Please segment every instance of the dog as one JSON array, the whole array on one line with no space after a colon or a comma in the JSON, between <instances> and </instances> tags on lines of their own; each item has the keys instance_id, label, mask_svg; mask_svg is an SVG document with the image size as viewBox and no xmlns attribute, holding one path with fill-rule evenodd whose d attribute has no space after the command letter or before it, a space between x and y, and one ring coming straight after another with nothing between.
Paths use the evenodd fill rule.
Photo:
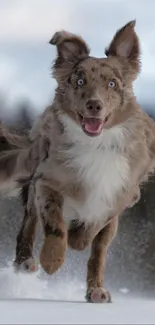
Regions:
<instances>
[{"instance_id":1,"label":"dog","mask_svg":"<svg viewBox=\"0 0 155 325\"><path fill-rule=\"evenodd\" d=\"M10 181L18 182L22 188L22 195L25 212L23 223L17 238L15 265L24 265L31 271L35 270L35 263L33 257L33 245L37 220L41 219L45 237L40 254L40 264L48 274L52 274L58 270L64 262L67 245L76 250L81 251L91 244L91 251L87 268L87 280L86 301L99 303L111 301L111 295L103 286L103 281L107 250L117 232L118 219L124 210L137 202L140 196L140 187L154 170L155 162L155 122L145 114L137 102L133 90L133 84L141 69L139 40L135 30L136 21L131 21L117 31L105 53L105 57L101 58L90 56L90 49L84 40L80 37L65 31L56 32L50 41L52 45L56 46L57 54L52 70L57 83L53 104L46 108L34 124L29 134L26 145L24 140L18 147L0 152L0 184Z\"/></svg>"}]
</instances>

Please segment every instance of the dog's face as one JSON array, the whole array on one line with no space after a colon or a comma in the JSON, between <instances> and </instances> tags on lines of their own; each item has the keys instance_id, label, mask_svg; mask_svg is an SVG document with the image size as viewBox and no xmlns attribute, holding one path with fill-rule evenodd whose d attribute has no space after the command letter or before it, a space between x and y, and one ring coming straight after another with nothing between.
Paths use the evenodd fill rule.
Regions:
<instances>
[{"instance_id":1,"label":"dog's face","mask_svg":"<svg viewBox=\"0 0 155 325\"><path fill-rule=\"evenodd\" d=\"M56 33L50 42L57 46L58 55L54 67L54 75L58 83L58 93L60 97L63 110L75 120L87 135L94 136L101 134L102 130L111 126L109 122L113 116L124 109L124 104L130 93L132 94L132 83L135 79L139 71L139 47L137 35L134 30L135 22L130 22L120 30L116 34L106 52L107 58L96 58L89 56L89 50L87 44L79 37L63 31Z\"/></svg>"}]
</instances>

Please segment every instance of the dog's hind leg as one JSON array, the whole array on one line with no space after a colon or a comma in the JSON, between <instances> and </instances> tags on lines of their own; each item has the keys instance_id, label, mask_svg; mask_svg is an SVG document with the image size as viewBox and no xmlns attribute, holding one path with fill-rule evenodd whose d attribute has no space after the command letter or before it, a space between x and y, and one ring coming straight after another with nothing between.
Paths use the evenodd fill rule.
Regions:
<instances>
[{"instance_id":1,"label":"dog's hind leg","mask_svg":"<svg viewBox=\"0 0 155 325\"><path fill-rule=\"evenodd\" d=\"M80 251L84 250L92 241L95 237L98 232L102 229L102 226L99 224L95 226L94 224L90 224L89 226L86 226L84 222L79 224L78 219L77 221L76 219L71 221L68 231L68 243L69 247L75 250Z\"/></svg>"},{"instance_id":2,"label":"dog's hind leg","mask_svg":"<svg viewBox=\"0 0 155 325\"><path fill-rule=\"evenodd\" d=\"M14 263L14 265L18 271L18 269L23 269L30 272L33 272L37 270L38 266L34 258L33 257L33 245L35 237L35 233L37 222L37 215L35 206L34 201L35 196L34 191L34 186L30 183L23 186L21 194L24 208L24 217L21 228L17 237L16 242L16 255Z\"/></svg>"}]
</instances>

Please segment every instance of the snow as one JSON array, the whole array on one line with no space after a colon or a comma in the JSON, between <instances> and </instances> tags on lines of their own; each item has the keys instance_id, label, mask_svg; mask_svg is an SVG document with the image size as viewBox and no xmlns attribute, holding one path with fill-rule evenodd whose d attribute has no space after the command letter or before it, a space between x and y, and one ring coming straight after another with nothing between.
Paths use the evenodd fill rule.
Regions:
<instances>
[{"instance_id":1,"label":"snow","mask_svg":"<svg viewBox=\"0 0 155 325\"><path fill-rule=\"evenodd\" d=\"M50 288L47 280L41 278L41 269L35 274L28 274L15 272L11 264L1 269L0 274L0 285L1 289L0 294L0 324L130 324L154 324L155 318L154 310L155 302L150 299L144 299L137 297L132 297L127 288L122 288L119 293L113 293L113 302L110 304L94 304L86 303L84 298L85 292L85 287L84 283L77 279L72 280L70 275L65 281L61 277L52 283L52 288Z\"/></svg>"},{"instance_id":2,"label":"snow","mask_svg":"<svg viewBox=\"0 0 155 325\"><path fill-rule=\"evenodd\" d=\"M104 305L88 304L82 301L77 302L53 301L22 300L12 301L0 301L0 324L154 324L154 302L152 301L149 302L141 300L127 299L125 300L116 298L113 304Z\"/></svg>"}]
</instances>

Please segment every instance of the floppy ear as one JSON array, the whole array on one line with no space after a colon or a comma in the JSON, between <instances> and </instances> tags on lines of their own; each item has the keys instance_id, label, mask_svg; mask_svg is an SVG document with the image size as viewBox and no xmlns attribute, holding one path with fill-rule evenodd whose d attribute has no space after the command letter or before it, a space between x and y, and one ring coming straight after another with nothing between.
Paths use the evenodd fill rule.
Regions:
<instances>
[{"instance_id":1,"label":"floppy ear","mask_svg":"<svg viewBox=\"0 0 155 325\"><path fill-rule=\"evenodd\" d=\"M87 45L83 39L81 37L62 30L63 31L56 32L52 38L49 43L53 45L56 45L57 49L57 58L55 64L55 68L61 66L61 64L65 63L72 64L76 63L77 61L86 57L89 55L89 49Z\"/></svg>"},{"instance_id":2,"label":"floppy ear","mask_svg":"<svg viewBox=\"0 0 155 325\"><path fill-rule=\"evenodd\" d=\"M136 21L134 20L135 21L131 21L124 26L116 32L116 33L108 48L106 49L105 54L108 56L115 56L121 59L126 59L130 65L134 70L134 71L138 73L140 68L140 51L139 40L137 35L134 29L135 27Z\"/></svg>"}]
</instances>

